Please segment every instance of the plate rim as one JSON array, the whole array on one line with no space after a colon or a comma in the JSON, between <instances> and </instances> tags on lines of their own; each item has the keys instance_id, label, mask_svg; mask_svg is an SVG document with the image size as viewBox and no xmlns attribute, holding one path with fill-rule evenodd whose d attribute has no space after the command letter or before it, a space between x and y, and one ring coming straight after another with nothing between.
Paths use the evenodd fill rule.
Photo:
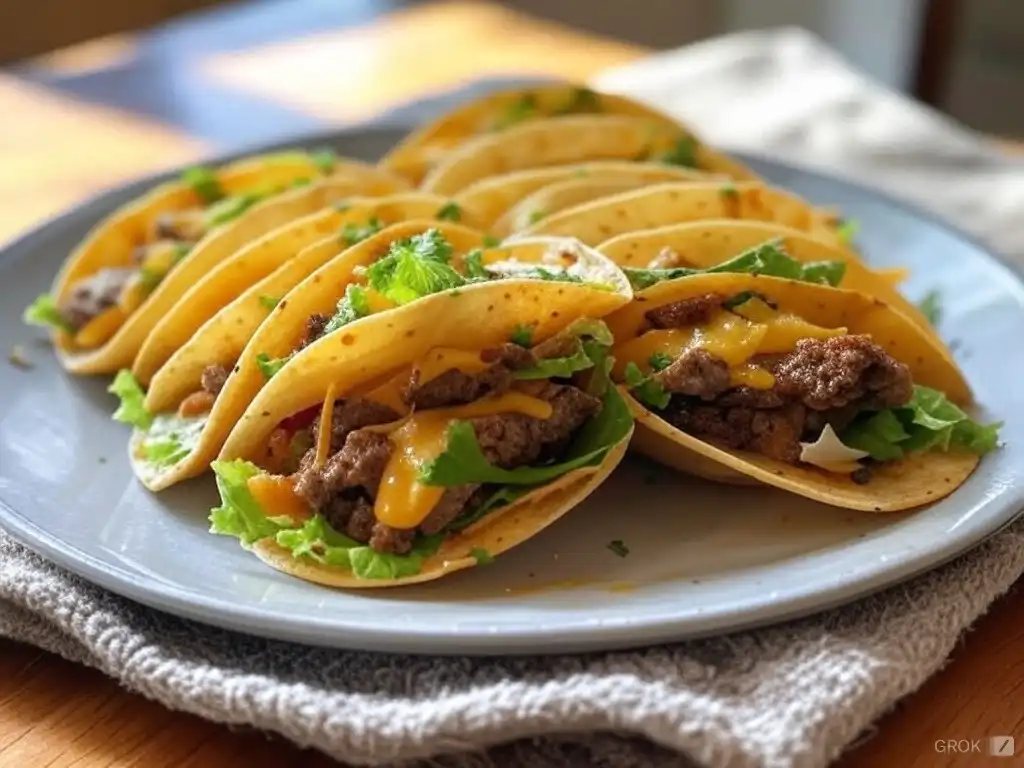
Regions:
<instances>
[{"instance_id":1,"label":"plate rim","mask_svg":"<svg viewBox=\"0 0 1024 768\"><path fill-rule=\"evenodd\" d=\"M976 547L1024 515L1021 505L1024 486L983 504L991 511L965 528L958 537L935 541L862 572L838 575L826 589L795 588L773 603L732 607L701 615L666 620L660 617L633 619L612 625L561 627L556 635L526 628L496 632L405 627L401 633L360 622L346 624L343 616L334 616L329 622L310 615L302 624L259 606L232 604L220 599L199 596L101 560L43 530L27 516L0 500L0 525L14 540L78 577L132 601L206 625L262 637L344 649L440 655L518 655L528 643L530 654L566 653L623 649L736 632L783 622L829 610L906 581L945 564ZM736 158L799 174L881 202L941 230L980 252L1008 275L1018 290L1024 291L1024 271L976 237L934 213L876 188L800 165L749 152L733 152ZM0 247L0 268L16 266L34 247L34 242L65 221L111 207L114 201L138 193L179 173L186 165L139 178L101 192L27 230ZM384 120L344 128L317 132L202 157L198 162L219 164L238 157L296 146L336 145L357 136L408 131L408 126Z\"/></svg>"}]
</instances>

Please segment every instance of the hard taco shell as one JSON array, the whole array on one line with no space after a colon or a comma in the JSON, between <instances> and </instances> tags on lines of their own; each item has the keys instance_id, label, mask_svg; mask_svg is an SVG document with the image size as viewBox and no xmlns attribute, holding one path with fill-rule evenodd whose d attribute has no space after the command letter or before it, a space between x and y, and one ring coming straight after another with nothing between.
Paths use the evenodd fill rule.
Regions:
<instances>
[{"instance_id":1,"label":"hard taco shell","mask_svg":"<svg viewBox=\"0 0 1024 768\"><path fill-rule=\"evenodd\" d=\"M689 473L724 482L760 482L831 505L873 512L897 511L936 501L960 486L979 463L974 454L930 452L883 464L874 470L870 482L860 486L847 477L777 461L756 453L719 448L681 431L631 397L627 400L637 420L634 447L657 461ZM826 327L846 327L850 333L868 334L895 358L910 367L915 383L938 389L955 402L964 406L972 400L970 390L960 371L930 349L923 334L913 323L881 301L857 292L763 276L714 274L659 283L639 293L633 303L606 319L619 345L637 337L644 323L644 313L661 305L708 293L734 295L749 291L765 295L778 305L780 311L796 314L809 322Z\"/></svg>"}]
</instances>

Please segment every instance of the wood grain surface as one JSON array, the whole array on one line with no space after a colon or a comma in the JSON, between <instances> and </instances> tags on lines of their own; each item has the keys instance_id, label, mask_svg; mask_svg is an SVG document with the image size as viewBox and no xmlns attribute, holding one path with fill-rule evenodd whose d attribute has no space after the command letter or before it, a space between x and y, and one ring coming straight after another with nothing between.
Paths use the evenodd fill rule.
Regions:
<instances>
[{"instance_id":1,"label":"wood grain surface","mask_svg":"<svg viewBox=\"0 0 1024 768\"><path fill-rule=\"evenodd\" d=\"M489 74L547 74L581 78L644 53L631 46L588 36L481 2L427 3L359 25L298 40L274 41L246 49L208 54L195 66L215 83L333 122L361 119L421 93L440 90ZM124 766L327 766L332 761L264 734L233 730L169 710L124 690L102 674L27 646L0 640L0 768ZM26 78L0 75L0 153L0 239L5 239L93 193L137 175L187 161L212 147L199 128L192 130L186 121L156 120L143 111L113 106ZM997 603L965 638L947 667L887 716L836 764L844 768L1024 765L1024 590L1018 589ZM136 56L134 40L121 38L50 56L37 63L38 69L53 74L91 72L110 57L119 65ZM1016 735L1017 757L1001 762L985 753L989 736ZM981 740L982 754L956 755L936 750L936 741L949 739ZM360 61L359 80L340 88L337 74L341 52Z\"/></svg>"}]
</instances>

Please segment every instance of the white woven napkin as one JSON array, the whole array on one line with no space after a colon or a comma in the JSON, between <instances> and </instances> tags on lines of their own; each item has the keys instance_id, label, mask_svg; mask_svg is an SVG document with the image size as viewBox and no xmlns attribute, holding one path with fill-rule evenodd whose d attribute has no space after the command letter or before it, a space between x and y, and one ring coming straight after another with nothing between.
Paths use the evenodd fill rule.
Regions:
<instances>
[{"instance_id":1,"label":"white woven napkin","mask_svg":"<svg viewBox=\"0 0 1024 768\"><path fill-rule=\"evenodd\" d=\"M255 725L360 766L410 760L422 766L683 766L695 762L728 768L823 767L892 705L941 667L962 631L1024 572L1024 523L1019 522L955 562L909 583L837 610L755 632L638 651L541 658L455 659L338 652L240 636L167 616L105 592L63 572L0 534L0 632L96 667L130 687L169 706L222 722ZM981 139L860 79L810 36L796 30L733 36L657 57L600 77L599 85L651 99L730 147L777 154L889 188L951 217L1018 259L1024 259L1024 234L1015 234L1012 220L1024 216L1024 169L989 149Z\"/></svg>"}]
</instances>

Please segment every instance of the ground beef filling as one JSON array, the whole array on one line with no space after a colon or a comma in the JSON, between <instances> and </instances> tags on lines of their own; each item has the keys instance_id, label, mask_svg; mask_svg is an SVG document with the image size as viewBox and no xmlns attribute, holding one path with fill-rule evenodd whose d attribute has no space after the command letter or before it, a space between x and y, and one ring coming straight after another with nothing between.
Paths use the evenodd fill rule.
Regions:
<instances>
[{"instance_id":1,"label":"ground beef filling","mask_svg":"<svg viewBox=\"0 0 1024 768\"><path fill-rule=\"evenodd\" d=\"M314 511L321 513L334 528L382 553L404 554L409 551L417 534L430 535L442 531L461 514L486 498L491 489L474 484L449 487L428 517L415 529L395 529L381 523L374 518L373 503L393 447L386 434L362 428L392 420L381 409L392 410L365 400L354 398L335 405L335 420L332 426L332 454L321 470L314 467L315 449L306 453L295 477L295 490ZM552 415L544 420L513 413L471 418L482 453L494 464L509 469L557 456L577 429L600 408L600 400L570 385L535 382L529 393L552 404ZM348 417L348 422L339 421L339 416Z\"/></svg>"},{"instance_id":2,"label":"ground beef filling","mask_svg":"<svg viewBox=\"0 0 1024 768\"><path fill-rule=\"evenodd\" d=\"M664 329L688 327L702 324L711 319L712 315L720 309L726 300L724 296L717 294L710 293L660 306L645 313L645 317L650 326L657 329Z\"/></svg>"},{"instance_id":3,"label":"ground beef filling","mask_svg":"<svg viewBox=\"0 0 1024 768\"><path fill-rule=\"evenodd\" d=\"M92 319L108 309L116 305L124 287L138 270L134 268L105 268L77 282L60 307L61 314L76 332Z\"/></svg>"},{"instance_id":4,"label":"ground beef filling","mask_svg":"<svg viewBox=\"0 0 1024 768\"><path fill-rule=\"evenodd\" d=\"M813 442L827 423L840 432L860 410L902 406L914 395L911 375L907 366L896 361L866 335L851 335L822 339L801 339L791 353L761 363L775 375L775 387L766 390L729 386L727 364L703 350L688 350L654 378L673 395L663 415L669 422L688 433L730 448L755 451L778 460L794 463L799 462L801 440Z\"/></svg>"},{"instance_id":5,"label":"ground beef filling","mask_svg":"<svg viewBox=\"0 0 1024 768\"><path fill-rule=\"evenodd\" d=\"M204 369L201 375L201 387L203 391L215 397L219 395L231 373L231 368L220 364L212 364Z\"/></svg>"}]
</instances>

